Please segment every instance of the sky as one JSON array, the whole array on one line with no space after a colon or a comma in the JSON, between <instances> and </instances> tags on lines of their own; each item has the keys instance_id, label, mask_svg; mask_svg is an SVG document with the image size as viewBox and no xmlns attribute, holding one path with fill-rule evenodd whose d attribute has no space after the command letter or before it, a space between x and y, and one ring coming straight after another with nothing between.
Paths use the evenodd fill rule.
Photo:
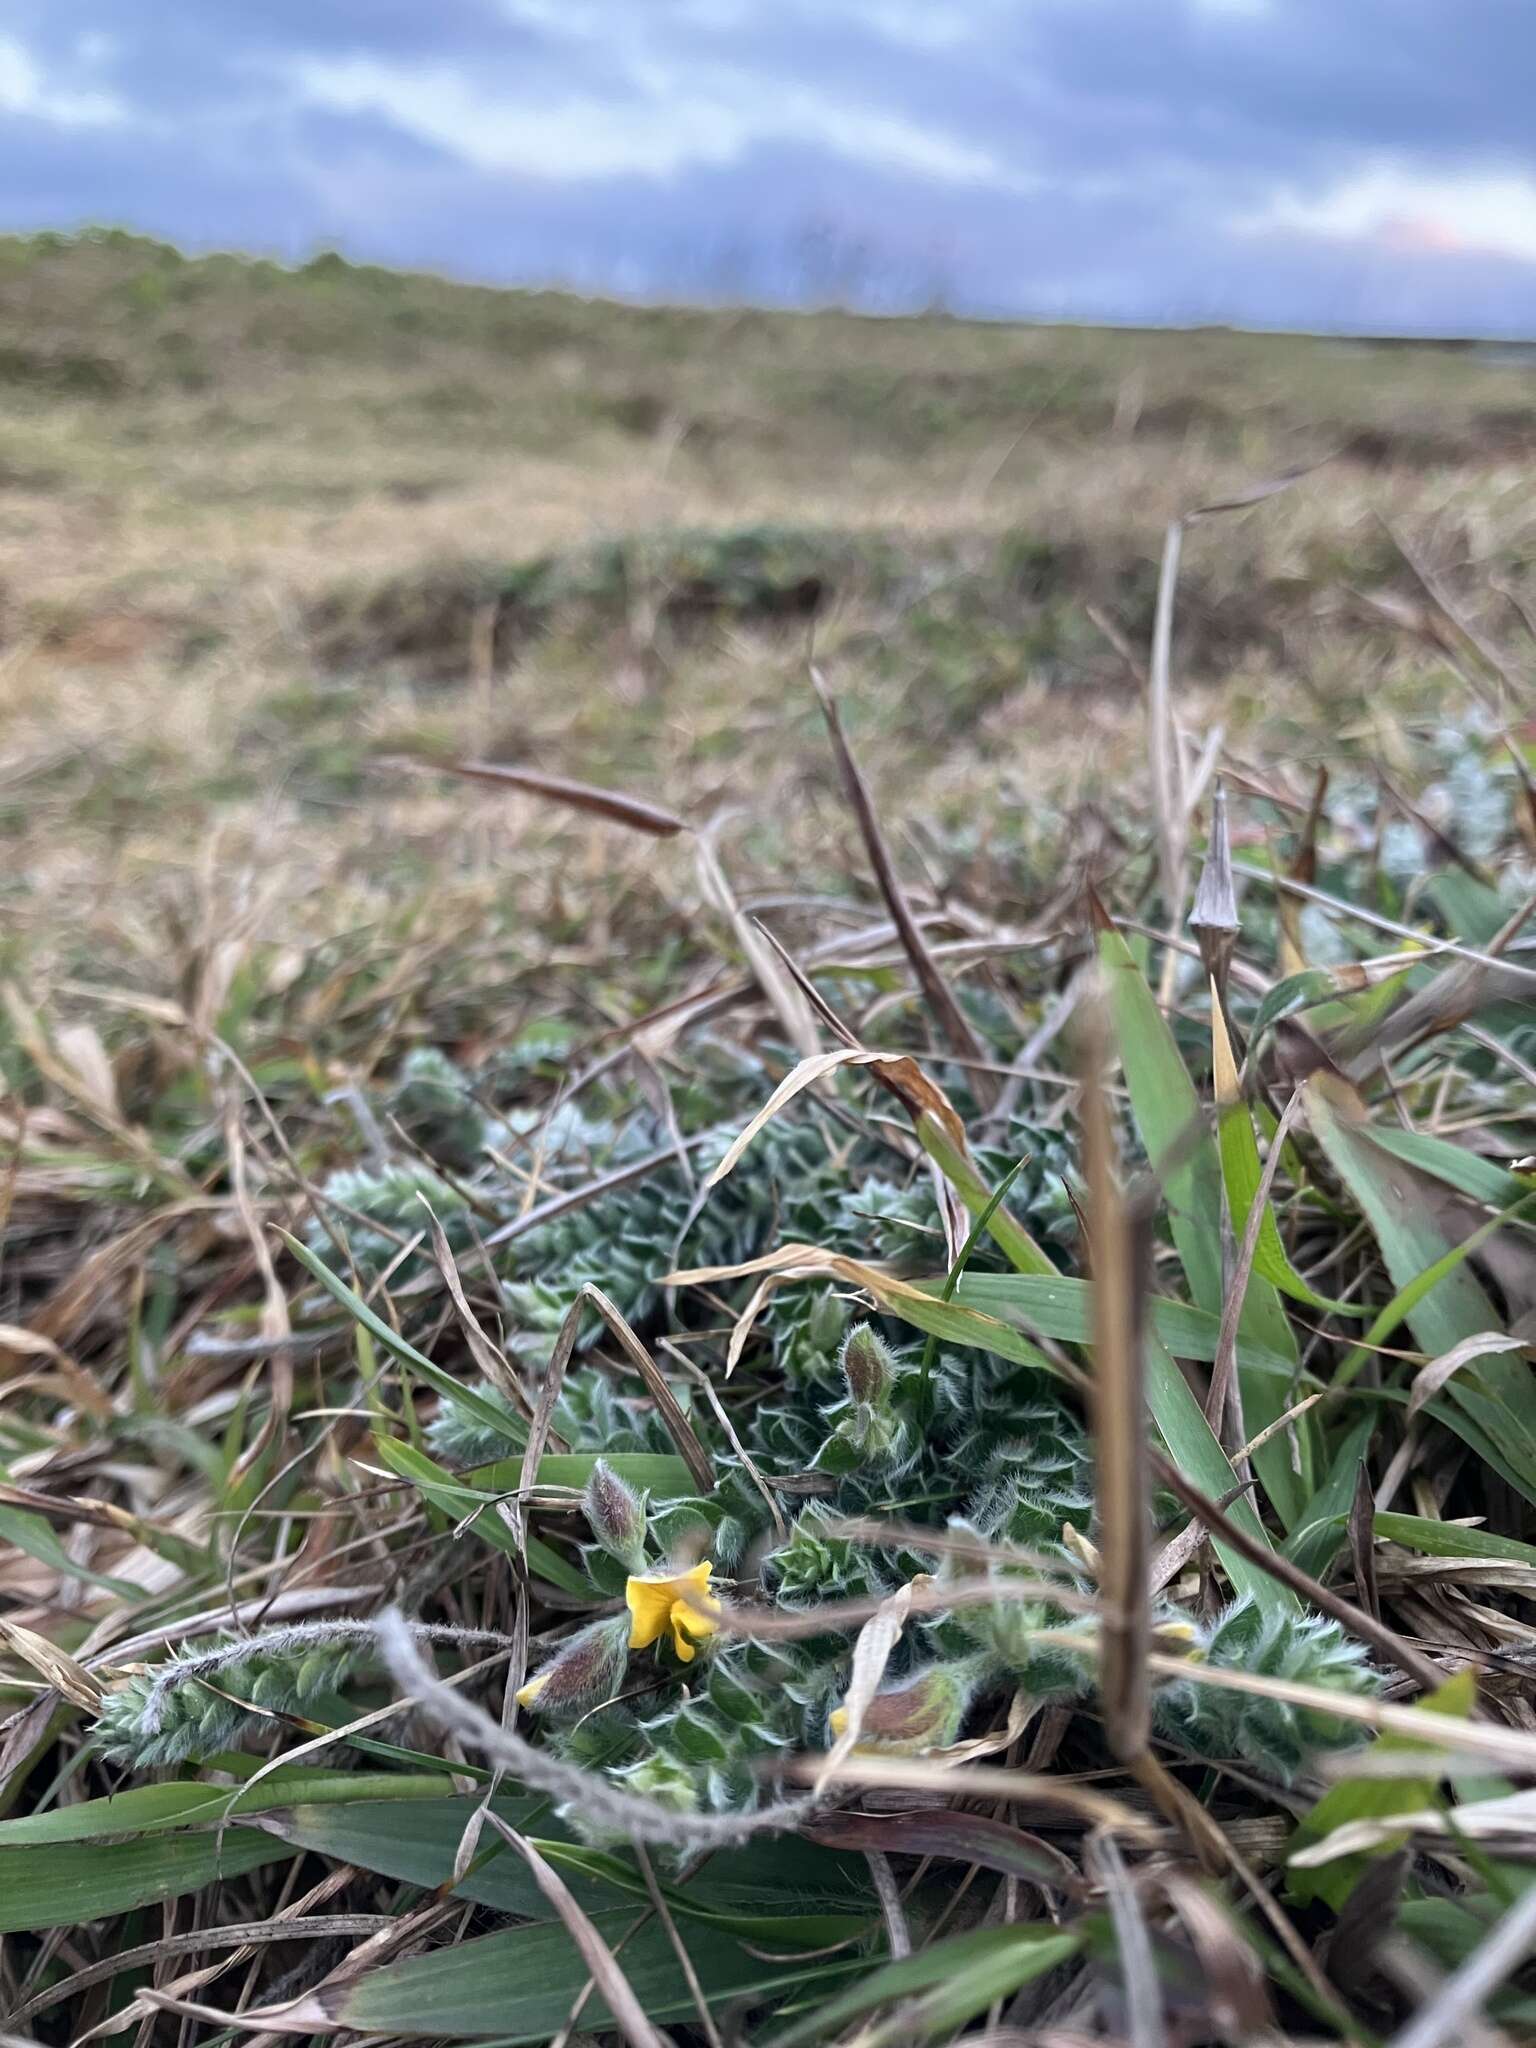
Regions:
<instances>
[{"instance_id":1,"label":"sky","mask_svg":"<svg viewBox=\"0 0 1536 2048\"><path fill-rule=\"evenodd\" d=\"M120 224L195 248L242 248L300 261L319 250L496 283L554 283L636 297L850 303L882 311L935 304L987 315L1536 336L1536 0L0 0L0 231Z\"/></svg>"}]
</instances>

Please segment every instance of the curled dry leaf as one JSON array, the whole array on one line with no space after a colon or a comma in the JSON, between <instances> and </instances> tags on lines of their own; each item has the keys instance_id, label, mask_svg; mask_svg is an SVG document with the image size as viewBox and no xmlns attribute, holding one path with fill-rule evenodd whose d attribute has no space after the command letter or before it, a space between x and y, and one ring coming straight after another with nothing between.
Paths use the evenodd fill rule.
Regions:
<instances>
[{"instance_id":1,"label":"curled dry leaf","mask_svg":"<svg viewBox=\"0 0 1536 2048\"><path fill-rule=\"evenodd\" d=\"M1464 1366L1484 1356L1495 1353L1523 1351L1531 1347L1527 1339L1491 1331L1470 1335L1421 1367L1415 1375L1407 1406L1407 1414L1411 1418Z\"/></svg>"},{"instance_id":2,"label":"curled dry leaf","mask_svg":"<svg viewBox=\"0 0 1536 2048\"><path fill-rule=\"evenodd\" d=\"M14 1622L0 1619L0 1641L58 1692L74 1704L92 1712L99 1712L104 1695L103 1689L89 1671L48 1639Z\"/></svg>"},{"instance_id":3,"label":"curled dry leaf","mask_svg":"<svg viewBox=\"0 0 1536 2048\"><path fill-rule=\"evenodd\" d=\"M915 1123L925 1116L934 1117L951 1143L963 1151L967 1148L963 1125L944 1091L931 1081L909 1055L866 1050L857 1046L844 1046L831 1051L815 1053L800 1062L773 1092L766 1103L740 1131L704 1185L713 1189L733 1170L759 1132L797 1096L841 1066L867 1067L901 1102Z\"/></svg>"}]
</instances>

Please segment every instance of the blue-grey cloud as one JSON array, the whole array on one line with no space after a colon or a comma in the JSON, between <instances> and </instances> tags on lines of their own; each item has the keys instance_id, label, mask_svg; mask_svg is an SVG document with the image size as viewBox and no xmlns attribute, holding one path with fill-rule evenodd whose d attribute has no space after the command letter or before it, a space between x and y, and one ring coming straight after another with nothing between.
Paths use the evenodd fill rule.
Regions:
<instances>
[{"instance_id":1,"label":"blue-grey cloud","mask_svg":"<svg viewBox=\"0 0 1536 2048\"><path fill-rule=\"evenodd\" d=\"M361 257L504 281L569 281L587 289L914 304L939 293L961 308L994 312L1511 332L1536 330L1536 141L1528 111L1536 19L1524 0L1140 0L553 0L148 0L13 0L0 27L0 225L23 228L109 219L196 245L245 245L295 257L329 244Z\"/></svg>"}]
</instances>

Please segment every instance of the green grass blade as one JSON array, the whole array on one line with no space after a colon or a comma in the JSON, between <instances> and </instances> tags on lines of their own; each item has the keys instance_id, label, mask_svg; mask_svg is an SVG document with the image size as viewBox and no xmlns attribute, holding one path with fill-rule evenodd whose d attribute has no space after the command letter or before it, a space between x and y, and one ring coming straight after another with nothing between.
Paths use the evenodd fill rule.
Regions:
<instances>
[{"instance_id":1,"label":"green grass blade","mask_svg":"<svg viewBox=\"0 0 1536 2048\"><path fill-rule=\"evenodd\" d=\"M955 1188L971 1217L987 1231L1009 1262L1020 1272L1050 1274L1056 1270L1054 1263L988 1187L966 1151L958 1145L938 1117L928 1110L916 1117L915 1130L921 1145Z\"/></svg>"},{"instance_id":2,"label":"green grass blade","mask_svg":"<svg viewBox=\"0 0 1536 2048\"><path fill-rule=\"evenodd\" d=\"M1360 1206L1376 1238L1398 1296L1371 1326L1368 1341L1406 1319L1420 1348L1437 1357L1468 1337L1500 1328L1500 1318L1466 1261L1471 1240L1449 1246L1429 1196L1406 1166L1376 1142L1353 1099L1331 1077L1316 1074L1306 1083L1310 1125L1328 1160ZM1466 1412L1496 1440L1522 1494L1536 1501L1536 1390L1528 1367L1501 1353L1474 1360L1445 1385L1444 1399ZM1341 1379L1351 1373L1358 1352L1340 1365ZM1536 1199L1536 1191L1524 1190L1521 1199ZM1493 1219L1481 1236L1505 1219Z\"/></svg>"},{"instance_id":3,"label":"green grass blade","mask_svg":"<svg viewBox=\"0 0 1536 2048\"><path fill-rule=\"evenodd\" d=\"M1090 1344L1093 1332L1093 1283L1069 1275L967 1274L956 1289L959 1301L1040 1335L1068 1342ZM1147 1305L1150 1321L1162 1343L1176 1356L1207 1363L1215 1359L1220 1323L1218 1316L1164 1296L1153 1296ZM1270 1349L1256 1338L1239 1338L1237 1353L1240 1366L1251 1373L1268 1373L1288 1389L1295 1376L1294 1362L1287 1353Z\"/></svg>"},{"instance_id":4,"label":"green grass blade","mask_svg":"<svg viewBox=\"0 0 1536 2048\"><path fill-rule=\"evenodd\" d=\"M1532 1183L1465 1147L1432 1134L1386 1124L1372 1134L1380 1147L1474 1199L1494 1208L1507 1209L1529 1191Z\"/></svg>"},{"instance_id":5,"label":"green grass blade","mask_svg":"<svg viewBox=\"0 0 1536 2048\"><path fill-rule=\"evenodd\" d=\"M175 1828L223 1824L229 1817L261 1813L301 1802L317 1804L443 1798L443 1775L291 1769L279 1769L247 1793L241 1786L223 1786L194 1781L131 1786L114 1795L0 1822L0 1851L27 1844L77 1842L131 1834L139 1837Z\"/></svg>"},{"instance_id":6,"label":"green grass blade","mask_svg":"<svg viewBox=\"0 0 1536 2048\"><path fill-rule=\"evenodd\" d=\"M1170 1028L1124 938L1112 926L1099 933L1099 956L1107 979L1119 1050L1138 1132L1165 1190L1174 1242L1196 1306L1219 1318L1223 1303L1222 1232L1222 1172L1217 1146L1205 1124L1204 1112ZM1291 1445L1277 1436L1255 1454L1254 1462L1267 1494L1287 1529L1296 1524L1312 1491L1312 1425L1309 1416L1296 1426L1301 1470L1293 1468ZM1239 1331L1296 1364L1296 1340L1272 1282L1258 1273L1250 1276ZM1251 1436L1280 1418L1288 1404L1288 1390L1269 1375L1245 1371L1238 1361L1245 1430Z\"/></svg>"},{"instance_id":7,"label":"green grass blade","mask_svg":"<svg viewBox=\"0 0 1536 2048\"><path fill-rule=\"evenodd\" d=\"M229 1829L223 1832L158 1834L126 1842L49 1843L0 1849L0 1933L37 1932L56 1927L72 1927L178 1897L216 1881L226 1881L267 1864L291 1858L295 1851L259 1832Z\"/></svg>"},{"instance_id":8,"label":"green grass blade","mask_svg":"<svg viewBox=\"0 0 1536 2048\"><path fill-rule=\"evenodd\" d=\"M1188 1480L1213 1500L1222 1500L1239 1486L1235 1473L1204 1414L1173 1358L1155 1336L1148 1340L1146 1367L1148 1403L1168 1453ZM1288 1588L1215 1538L1214 1547L1236 1591L1250 1594L1258 1605L1270 1613L1299 1612L1299 1604ZM1267 1531L1245 1495L1228 1505L1229 1517L1268 1548L1272 1548Z\"/></svg>"},{"instance_id":9,"label":"green grass blade","mask_svg":"<svg viewBox=\"0 0 1536 2048\"><path fill-rule=\"evenodd\" d=\"M147 1598L144 1588L132 1582L95 1572L71 1556L49 1521L43 1515L7 1506L0 1506L0 1543L8 1543L68 1578L72 1578L129 1601L138 1602Z\"/></svg>"},{"instance_id":10,"label":"green grass blade","mask_svg":"<svg viewBox=\"0 0 1536 2048\"><path fill-rule=\"evenodd\" d=\"M526 1425L518 1418L492 1404L438 1366L396 1332L315 1254L296 1237L280 1232L291 1252L332 1297L389 1353L408 1366L429 1386L464 1410L492 1432L519 1446L526 1441Z\"/></svg>"},{"instance_id":11,"label":"green grass blade","mask_svg":"<svg viewBox=\"0 0 1536 2048\"><path fill-rule=\"evenodd\" d=\"M482 1511L475 1516L473 1527L483 1540L506 1555L517 1555L517 1541L487 1495L478 1495L415 1446L375 1435L374 1448L390 1470L416 1487L425 1499L460 1522L482 1502ZM526 1555L529 1568L548 1583L580 1599L589 1600L594 1592L586 1576L531 1531L527 1538Z\"/></svg>"},{"instance_id":12,"label":"green grass blade","mask_svg":"<svg viewBox=\"0 0 1536 2048\"><path fill-rule=\"evenodd\" d=\"M902 2039L921 2040L938 2032L951 2033L992 2003L1079 1952L1082 1936L1047 1925L981 1929L952 1937L879 1969L781 2033L771 2036L766 2048L805 2048L884 2004L924 1995L925 2012L904 2009Z\"/></svg>"},{"instance_id":13,"label":"green grass blade","mask_svg":"<svg viewBox=\"0 0 1536 2048\"><path fill-rule=\"evenodd\" d=\"M1332 1785L1301 1822L1289 1846L1289 1853L1307 1847L1351 1822L1368 1818L1377 1819L1415 1812L1433 1806L1438 1788L1433 1774L1425 1779L1360 1777L1344 1779ZM1304 1905L1319 1897L1338 1912L1372 1861L1390 1853L1400 1842L1397 1838L1374 1850L1345 1857L1319 1866L1289 1870L1288 1889ZM1466 1720L1473 1711L1477 1693L1472 1671L1461 1671L1417 1702L1426 1711ZM1428 1746L1415 1740L1389 1733L1378 1738L1377 1749L1408 1754Z\"/></svg>"},{"instance_id":14,"label":"green grass blade","mask_svg":"<svg viewBox=\"0 0 1536 2048\"><path fill-rule=\"evenodd\" d=\"M1398 1543L1421 1554L1451 1558L1493 1559L1536 1565L1536 1547L1482 1528L1442 1522L1431 1518L1380 1511L1373 1518L1376 1536Z\"/></svg>"},{"instance_id":15,"label":"green grass blade","mask_svg":"<svg viewBox=\"0 0 1536 2048\"><path fill-rule=\"evenodd\" d=\"M374 2033L481 2038L543 2047L565 2026L574 2002L589 1982L587 1968L563 1924L546 1920L492 1934L379 1969L314 1999L314 2023ZM689 1928L688 1953L707 2002L775 2000L867 1966L860 1957L815 1962L756 1956L729 1934L696 1925ZM620 1946L620 1967L649 2017L659 2025L690 2019L696 2011L668 1934L654 1919L641 1925L642 1911L632 1902L591 1916L609 1947ZM614 2026L602 1996L593 1994L583 2010L583 2031L598 2035Z\"/></svg>"},{"instance_id":16,"label":"green grass blade","mask_svg":"<svg viewBox=\"0 0 1536 2048\"><path fill-rule=\"evenodd\" d=\"M1217 1102L1217 1145L1234 1238L1242 1242L1264 1173L1250 1110L1240 1091L1238 1070L1220 1007L1212 1003L1213 1069ZM1271 1202L1265 1201L1255 1248L1252 1273L1288 1296L1322 1312L1358 1317L1369 1313L1359 1305L1335 1301L1316 1293L1295 1270L1284 1248Z\"/></svg>"},{"instance_id":17,"label":"green grass blade","mask_svg":"<svg viewBox=\"0 0 1536 2048\"><path fill-rule=\"evenodd\" d=\"M584 1487L595 1465L601 1461L633 1487L661 1500L697 1496L697 1488L685 1461L673 1454L610 1451L605 1453L549 1453L540 1459L535 1482L542 1487L567 1488L577 1491ZM498 1494L521 1484L521 1460L503 1460L458 1477L458 1484Z\"/></svg>"},{"instance_id":18,"label":"green grass blade","mask_svg":"<svg viewBox=\"0 0 1536 2048\"><path fill-rule=\"evenodd\" d=\"M1355 1496L1361 1464L1366 1455L1376 1426L1374 1418L1369 1417L1351 1426L1337 1445L1327 1476L1311 1500L1303 1518L1284 1543L1284 1555L1315 1578L1323 1577L1344 1538L1349 1512Z\"/></svg>"}]
</instances>

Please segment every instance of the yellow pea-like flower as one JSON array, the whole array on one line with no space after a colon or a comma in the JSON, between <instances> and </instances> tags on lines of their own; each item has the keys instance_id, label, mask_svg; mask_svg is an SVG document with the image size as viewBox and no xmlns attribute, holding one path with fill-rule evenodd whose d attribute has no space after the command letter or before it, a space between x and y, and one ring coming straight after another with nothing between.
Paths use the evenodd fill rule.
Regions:
<instances>
[{"instance_id":1,"label":"yellow pea-like flower","mask_svg":"<svg viewBox=\"0 0 1536 2048\"><path fill-rule=\"evenodd\" d=\"M677 1658L685 1664L694 1660L696 1642L716 1632L720 1604L710 1590L712 1566L707 1559L688 1571L655 1573L630 1576L626 1585L626 1602L632 1618L629 1649L643 1649L670 1633Z\"/></svg>"}]
</instances>

